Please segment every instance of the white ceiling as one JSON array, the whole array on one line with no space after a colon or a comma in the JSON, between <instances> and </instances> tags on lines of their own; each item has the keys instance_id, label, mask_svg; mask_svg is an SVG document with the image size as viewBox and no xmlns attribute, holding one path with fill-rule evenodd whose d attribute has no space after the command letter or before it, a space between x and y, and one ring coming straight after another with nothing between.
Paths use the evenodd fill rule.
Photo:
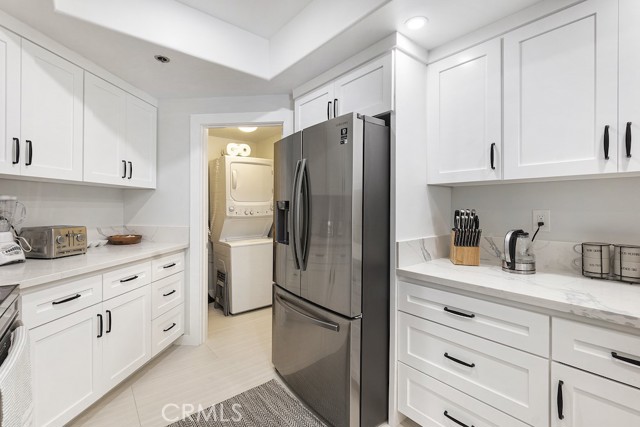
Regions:
<instances>
[{"instance_id":1,"label":"white ceiling","mask_svg":"<svg viewBox=\"0 0 640 427\"><path fill-rule=\"evenodd\" d=\"M87 20L55 12L52 0L0 0L0 9L20 20L157 98L180 98L276 94L286 93L396 31L400 32L426 49L431 49L533 4L540 0L376 0L195 0L138 0L129 3L125 0L54 0L58 3L74 3L73 14L80 14L91 5L97 5L94 15ZM141 5L151 2L156 5L175 6L185 20L178 27L176 14L155 12L142 15ZM403 27L404 21L415 14L429 17L428 27L413 33ZM254 24L256 18L270 16L272 4L279 17L268 25ZM113 9L115 31L104 24L106 14L100 7ZM117 5L138 5L135 13L125 17L117 10ZM200 29L215 32L223 37L202 37L194 43L192 38L201 35ZM170 64L160 64L152 58L157 54L164 54L171 58ZM135 27L144 27L148 33L128 34ZM372 8L365 10L346 6L367 3ZM177 29L189 27L193 23L194 30L189 34ZM283 7L290 19L282 25ZM329 8L330 4L342 4L346 7ZM184 4L207 10L206 14ZM100 26L90 22L102 19ZM319 34L318 28L326 28L326 32ZM260 50L265 44L270 50Z\"/></svg>"},{"instance_id":2,"label":"white ceiling","mask_svg":"<svg viewBox=\"0 0 640 427\"><path fill-rule=\"evenodd\" d=\"M176 0L200 11L267 39L271 37L313 0Z\"/></svg>"}]
</instances>

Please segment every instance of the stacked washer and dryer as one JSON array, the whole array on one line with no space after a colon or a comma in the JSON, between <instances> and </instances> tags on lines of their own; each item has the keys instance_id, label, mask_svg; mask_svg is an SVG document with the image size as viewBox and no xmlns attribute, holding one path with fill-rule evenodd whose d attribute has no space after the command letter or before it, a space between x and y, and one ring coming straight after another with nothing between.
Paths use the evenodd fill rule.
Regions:
<instances>
[{"instance_id":1,"label":"stacked washer and dryer","mask_svg":"<svg viewBox=\"0 0 640 427\"><path fill-rule=\"evenodd\" d=\"M249 157L231 156L225 155L209 163L211 233L210 238L213 248L213 255L210 260L209 294L222 307L225 314L235 314L271 305L272 301L273 241L269 236L273 219L273 160Z\"/></svg>"}]
</instances>

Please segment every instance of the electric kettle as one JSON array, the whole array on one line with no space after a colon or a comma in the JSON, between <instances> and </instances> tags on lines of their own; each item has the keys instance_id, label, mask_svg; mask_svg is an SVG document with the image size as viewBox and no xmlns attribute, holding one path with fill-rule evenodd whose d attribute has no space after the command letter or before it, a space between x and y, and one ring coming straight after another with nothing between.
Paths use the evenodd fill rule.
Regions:
<instances>
[{"instance_id":1,"label":"electric kettle","mask_svg":"<svg viewBox=\"0 0 640 427\"><path fill-rule=\"evenodd\" d=\"M511 230L505 235L504 248L504 252L502 264L502 269L507 272L521 274L532 274L536 273L535 256L532 249L532 241L529 237L529 233L519 230Z\"/></svg>"}]
</instances>

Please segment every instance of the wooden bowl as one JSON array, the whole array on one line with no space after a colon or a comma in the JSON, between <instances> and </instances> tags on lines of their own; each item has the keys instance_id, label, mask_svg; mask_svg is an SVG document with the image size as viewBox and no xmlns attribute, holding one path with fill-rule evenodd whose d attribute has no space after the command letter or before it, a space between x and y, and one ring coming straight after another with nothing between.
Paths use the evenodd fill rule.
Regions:
<instances>
[{"instance_id":1,"label":"wooden bowl","mask_svg":"<svg viewBox=\"0 0 640 427\"><path fill-rule=\"evenodd\" d=\"M142 239L142 235L132 234L127 235L113 235L108 237L108 243L114 245L128 245L140 243Z\"/></svg>"}]
</instances>

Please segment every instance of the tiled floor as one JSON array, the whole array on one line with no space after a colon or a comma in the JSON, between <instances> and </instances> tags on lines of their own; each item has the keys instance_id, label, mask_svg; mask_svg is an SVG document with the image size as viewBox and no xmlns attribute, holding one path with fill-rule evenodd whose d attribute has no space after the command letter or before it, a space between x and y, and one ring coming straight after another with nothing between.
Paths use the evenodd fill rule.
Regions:
<instances>
[{"instance_id":1,"label":"tiled floor","mask_svg":"<svg viewBox=\"0 0 640 427\"><path fill-rule=\"evenodd\" d=\"M197 410L206 408L276 377L271 361L271 308L264 309L236 316L224 317L221 312L210 307L208 338L205 344L198 347L188 346L172 346L86 411L72 423L72 427L160 427ZM163 419L163 410L166 406L165 414L168 420ZM182 415L182 405L188 405ZM416 425L407 421L406 427Z\"/></svg>"}]
</instances>

